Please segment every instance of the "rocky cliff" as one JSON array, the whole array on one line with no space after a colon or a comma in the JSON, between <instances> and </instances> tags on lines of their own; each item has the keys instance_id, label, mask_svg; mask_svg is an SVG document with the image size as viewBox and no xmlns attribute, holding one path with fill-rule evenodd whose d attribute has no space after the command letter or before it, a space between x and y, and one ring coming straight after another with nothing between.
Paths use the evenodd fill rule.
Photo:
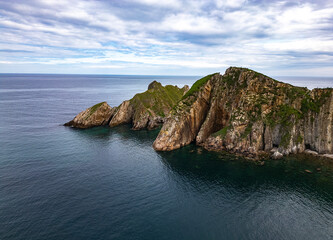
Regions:
<instances>
[{"instance_id":1,"label":"rocky cliff","mask_svg":"<svg viewBox=\"0 0 333 240\"><path fill-rule=\"evenodd\" d=\"M110 107L106 102L101 102L81 112L72 120L64 124L65 126L69 126L77 128L90 128L90 127L106 125L109 123L109 120L113 114L115 110L115 109Z\"/></svg>"},{"instance_id":2,"label":"rocky cliff","mask_svg":"<svg viewBox=\"0 0 333 240\"><path fill-rule=\"evenodd\" d=\"M133 124L133 129L137 130L145 128L152 129L164 122L165 117L171 110L181 99L183 95L187 92L189 88L187 85L182 88L178 88L177 86L168 85L164 86L158 82L154 81L149 84L147 91L135 95L132 99L124 101L117 107L111 108L106 102L100 103L80 113L71 121L64 125L79 128L86 128L103 125L108 125L112 127L122 124L129 123Z\"/></svg>"},{"instance_id":3,"label":"rocky cliff","mask_svg":"<svg viewBox=\"0 0 333 240\"><path fill-rule=\"evenodd\" d=\"M125 101L117 108L114 115L111 120L109 124L112 127L116 126L120 124L128 123L132 123L134 131L145 128L152 129L156 127L160 124L164 122L165 117L171 110L180 100L184 94L188 90L188 86L184 86L183 88L178 88L177 86L167 85L163 87L161 83L155 81L150 83L147 91L135 95L131 100Z\"/></svg>"},{"instance_id":4,"label":"rocky cliff","mask_svg":"<svg viewBox=\"0 0 333 240\"><path fill-rule=\"evenodd\" d=\"M307 149L315 150L320 153L333 153L333 89L315 89L311 91L306 88L297 87L277 81L271 78L251 70L244 68L230 67L223 76L218 73L207 76L197 81L183 97L167 118L153 146L156 150L163 151L173 150L193 142L211 150L226 150L247 155L254 156L272 152L275 157L289 154L302 152Z\"/></svg>"}]
</instances>

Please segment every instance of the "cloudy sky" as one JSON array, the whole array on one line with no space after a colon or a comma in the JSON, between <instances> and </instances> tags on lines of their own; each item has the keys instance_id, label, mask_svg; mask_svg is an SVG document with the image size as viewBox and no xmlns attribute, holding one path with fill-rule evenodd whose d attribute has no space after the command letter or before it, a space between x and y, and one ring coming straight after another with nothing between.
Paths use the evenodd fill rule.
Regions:
<instances>
[{"instance_id":1,"label":"cloudy sky","mask_svg":"<svg viewBox=\"0 0 333 240\"><path fill-rule=\"evenodd\" d=\"M82 0L0 0L0 72L65 73L136 74L185 75L203 75L213 72L222 72L229 66L239 66L248 67L272 76L333 76L333 1L312 0L303 1L245 0L131 0L88 1Z\"/></svg>"}]
</instances>

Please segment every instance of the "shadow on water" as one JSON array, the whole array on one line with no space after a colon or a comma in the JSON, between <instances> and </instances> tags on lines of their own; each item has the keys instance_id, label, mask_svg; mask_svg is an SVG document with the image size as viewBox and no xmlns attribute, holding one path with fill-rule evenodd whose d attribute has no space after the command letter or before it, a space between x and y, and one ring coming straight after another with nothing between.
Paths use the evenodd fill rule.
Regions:
<instances>
[{"instance_id":1,"label":"shadow on water","mask_svg":"<svg viewBox=\"0 0 333 240\"><path fill-rule=\"evenodd\" d=\"M119 137L124 140L128 139L129 140L134 140L139 141L142 143L152 143L157 136L159 132L160 128L152 130L145 130L147 129L139 130L132 130L132 124L126 124L115 127L111 128L107 126L103 126L95 127L87 129L78 129L65 127L68 129L79 136L79 137L94 140L111 140L112 138Z\"/></svg>"},{"instance_id":2,"label":"shadow on water","mask_svg":"<svg viewBox=\"0 0 333 240\"><path fill-rule=\"evenodd\" d=\"M87 129L79 129L66 127L64 128L68 129L80 137L86 138L106 140L110 139L111 134L111 130L109 127L105 126L98 126L100 127L95 127Z\"/></svg>"},{"instance_id":3,"label":"shadow on water","mask_svg":"<svg viewBox=\"0 0 333 240\"><path fill-rule=\"evenodd\" d=\"M250 191L260 188L269 189L273 188L282 191L294 191L294 190L318 197L318 195L333 204L333 161L327 159L315 158L308 156L301 155L297 156L292 156L279 160L267 160L264 165L229 154L223 153L210 152L192 144L180 149L168 152L156 152L160 157L161 161L166 167L186 181L190 180L212 185L220 185L233 188L243 192ZM122 125L114 128L104 127L97 127L83 130L69 129L82 138L88 139L93 141L98 140L104 142L118 138L122 140L151 146L160 129L135 131L130 129L132 125ZM308 169L311 173L306 172Z\"/></svg>"},{"instance_id":4,"label":"shadow on water","mask_svg":"<svg viewBox=\"0 0 333 240\"><path fill-rule=\"evenodd\" d=\"M264 165L260 165L259 163L224 153L209 152L198 147L193 144L171 152L158 152L161 157L163 164L175 173L188 180L195 181L211 185L221 185L224 187L230 187L243 192L249 191L250 193L254 189L262 189L266 190L273 189L284 192L293 191L304 193L310 196L320 197L333 204L333 160L315 158L308 156L301 155L297 156L292 156L279 160L267 160ZM312 171L310 174L306 170Z\"/></svg>"},{"instance_id":5,"label":"shadow on water","mask_svg":"<svg viewBox=\"0 0 333 240\"><path fill-rule=\"evenodd\" d=\"M121 138L126 139L132 140L133 139L142 143L152 144L155 139L157 136L160 130L160 128L159 128L152 130L145 130L147 129L139 130L134 130L130 129L132 126L128 124L129 125L121 125L111 129L112 133L115 134L119 135Z\"/></svg>"}]
</instances>

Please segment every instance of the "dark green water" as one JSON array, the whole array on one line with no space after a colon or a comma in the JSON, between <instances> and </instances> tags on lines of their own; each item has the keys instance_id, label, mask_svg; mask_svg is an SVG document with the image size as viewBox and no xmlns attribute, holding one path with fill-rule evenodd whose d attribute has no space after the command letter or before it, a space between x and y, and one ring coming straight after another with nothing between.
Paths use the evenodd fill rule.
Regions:
<instances>
[{"instance_id":1,"label":"dark green water","mask_svg":"<svg viewBox=\"0 0 333 240\"><path fill-rule=\"evenodd\" d=\"M81 110L97 102L106 100L115 106L134 93L145 89L147 84L157 77L63 76L2 76L0 83L0 239L221 239L333 239L333 162L301 156L275 161L266 161L263 166L228 155L205 151L192 145L170 152L157 153L150 146L159 131L132 131L129 126L122 126L112 129L101 127L85 130L76 130L59 125L70 119ZM165 77L161 81L180 81L185 80ZM304 171L311 170L311 174Z\"/></svg>"}]
</instances>

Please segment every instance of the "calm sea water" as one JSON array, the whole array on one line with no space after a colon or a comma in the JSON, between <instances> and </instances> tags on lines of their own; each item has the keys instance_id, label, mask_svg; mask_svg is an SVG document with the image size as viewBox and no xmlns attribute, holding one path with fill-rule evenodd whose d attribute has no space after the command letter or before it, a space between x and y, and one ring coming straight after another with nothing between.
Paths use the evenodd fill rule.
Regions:
<instances>
[{"instance_id":1,"label":"calm sea water","mask_svg":"<svg viewBox=\"0 0 333 240\"><path fill-rule=\"evenodd\" d=\"M0 239L49 240L60 239L232 239L333 239L333 163L326 160L316 160L306 157L293 157L277 161L268 161L262 166L231 156L206 151L191 145L175 151L162 153L155 152L151 146L159 131L133 131L126 125L112 129L101 127L85 130L77 130L60 126L65 122L73 118L79 111L105 100L112 106L120 104L123 100L131 98L136 92L144 91L152 80L158 80L165 84L192 84L197 77L108 76L76 75L28 75L0 74ZM303 84L309 86L315 84L333 85L332 79L307 79ZM305 169L312 170L312 174L306 173Z\"/></svg>"}]
</instances>

